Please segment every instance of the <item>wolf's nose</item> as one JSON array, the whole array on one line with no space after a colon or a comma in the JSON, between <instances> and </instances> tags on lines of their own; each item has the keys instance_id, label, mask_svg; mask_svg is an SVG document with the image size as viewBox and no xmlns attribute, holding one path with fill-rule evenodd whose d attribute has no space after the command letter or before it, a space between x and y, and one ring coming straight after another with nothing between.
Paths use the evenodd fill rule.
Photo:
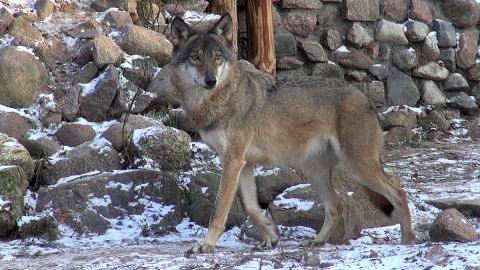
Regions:
<instances>
[{"instance_id":1,"label":"wolf's nose","mask_svg":"<svg viewBox=\"0 0 480 270\"><path fill-rule=\"evenodd\" d=\"M206 85L207 86L212 88L216 85L217 81L215 77L213 76L209 76L205 77L204 81Z\"/></svg>"}]
</instances>

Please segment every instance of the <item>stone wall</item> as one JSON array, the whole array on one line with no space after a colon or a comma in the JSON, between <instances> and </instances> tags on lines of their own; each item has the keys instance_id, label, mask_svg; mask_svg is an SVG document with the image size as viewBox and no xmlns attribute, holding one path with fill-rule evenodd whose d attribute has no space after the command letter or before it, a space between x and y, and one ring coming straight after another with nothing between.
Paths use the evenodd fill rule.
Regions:
<instances>
[{"instance_id":1,"label":"stone wall","mask_svg":"<svg viewBox=\"0 0 480 270\"><path fill-rule=\"evenodd\" d=\"M275 44L278 74L323 76L336 77L357 83L371 97L379 108L394 105L406 105L410 106L433 105L438 108L447 107L451 110L473 116L479 112L480 96L480 86L479 31L480 3L474 0L447 0L443 1L411 0L278 0L274 2ZM239 3L239 50L241 54L246 51L244 47L246 36L244 4ZM471 97L476 97L476 103Z\"/></svg>"}]
</instances>

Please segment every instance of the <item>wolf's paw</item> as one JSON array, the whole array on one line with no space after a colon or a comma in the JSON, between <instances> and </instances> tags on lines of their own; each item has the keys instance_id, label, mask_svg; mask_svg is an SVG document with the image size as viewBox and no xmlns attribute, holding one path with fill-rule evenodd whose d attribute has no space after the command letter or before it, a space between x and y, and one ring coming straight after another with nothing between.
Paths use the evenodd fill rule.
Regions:
<instances>
[{"instance_id":1,"label":"wolf's paw","mask_svg":"<svg viewBox=\"0 0 480 270\"><path fill-rule=\"evenodd\" d=\"M300 244L300 247L316 247L325 245L325 242L323 241L317 241L309 239L304 241Z\"/></svg>"},{"instance_id":2,"label":"wolf's paw","mask_svg":"<svg viewBox=\"0 0 480 270\"><path fill-rule=\"evenodd\" d=\"M203 243L197 243L187 250L186 253L187 256L194 254L205 253L212 253L215 249L215 247L211 245Z\"/></svg>"}]
</instances>

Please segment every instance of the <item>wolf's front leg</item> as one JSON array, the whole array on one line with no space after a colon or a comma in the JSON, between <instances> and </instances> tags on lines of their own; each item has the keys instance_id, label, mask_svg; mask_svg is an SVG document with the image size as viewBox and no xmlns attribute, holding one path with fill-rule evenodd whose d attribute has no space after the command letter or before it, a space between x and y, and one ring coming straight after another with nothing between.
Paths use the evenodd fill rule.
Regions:
<instances>
[{"instance_id":1,"label":"wolf's front leg","mask_svg":"<svg viewBox=\"0 0 480 270\"><path fill-rule=\"evenodd\" d=\"M213 252L217 241L224 231L226 220L237 191L239 175L245 164L243 157L241 158L231 159L223 162L223 169L221 181L215 203L214 211L211 217L208 231L203 241L192 246L187 252L187 254L202 253L209 253Z\"/></svg>"}]
</instances>

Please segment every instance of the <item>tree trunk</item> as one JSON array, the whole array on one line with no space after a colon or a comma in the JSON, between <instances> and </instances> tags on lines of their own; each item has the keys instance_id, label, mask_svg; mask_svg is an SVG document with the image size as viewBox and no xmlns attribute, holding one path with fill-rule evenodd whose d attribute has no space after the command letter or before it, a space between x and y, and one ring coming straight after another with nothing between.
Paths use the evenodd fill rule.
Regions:
<instances>
[{"instance_id":1,"label":"tree trunk","mask_svg":"<svg viewBox=\"0 0 480 270\"><path fill-rule=\"evenodd\" d=\"M237 1L235 0L211 0L206 10L207 13L211 13L215 14L222 15L226 13L230 13L233 23L233 27L232 31L233 35L233 43L236 48L237 46L238 29L237 8Z\"/></svg>"},{"instance_id":2,"label":"tree trunk","mask_svg":"<svg viewBox=\"0 0 480 270\"><path fill-rule=\"evenodd\" d=\"M274 45L273 16L272 9L272 0L245 0L247 11L247 35L248 39L247 44L247 60L251 62L256 68L267 73L272 74L276 74L276 63Z\"/></svg>"}]
</instances>

